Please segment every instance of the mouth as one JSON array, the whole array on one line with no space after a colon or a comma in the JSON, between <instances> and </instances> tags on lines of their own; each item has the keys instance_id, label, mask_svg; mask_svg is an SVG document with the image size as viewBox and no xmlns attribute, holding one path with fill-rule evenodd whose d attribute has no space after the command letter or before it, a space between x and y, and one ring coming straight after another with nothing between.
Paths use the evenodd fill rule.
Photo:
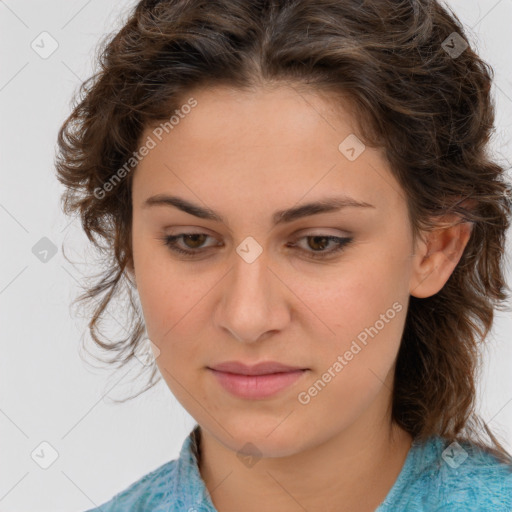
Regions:
<instances>
[{"instance_id":1,"label":"mouth","mask_svg":"<svg viewBox=\"0 0 512 512\"><path fill-rule=\"evenodd\" d=\"M236 363L225 363L208 368L222 388L238 398L249 399L264 399L269 398L278 394L285 389L291 386L304 376L309 369L286 366L279 363L270 362L272 363L262 363L250 367Z\"/></svg>"},{"instance_id":2,"label":"mouth","mask_svg":"<svg viewBox=\"0 0 512 512\"><path fill-rule=\"evenodd\" d=\"M227 361L207 368L216 371L225 372L239 375L254 376L266 375L278 373L286 373L301 370L307 370L308 368L297 366L292 366L283 364L276 361L266 361L250 365L236 361Z\"/></svg>"}]
</instances>

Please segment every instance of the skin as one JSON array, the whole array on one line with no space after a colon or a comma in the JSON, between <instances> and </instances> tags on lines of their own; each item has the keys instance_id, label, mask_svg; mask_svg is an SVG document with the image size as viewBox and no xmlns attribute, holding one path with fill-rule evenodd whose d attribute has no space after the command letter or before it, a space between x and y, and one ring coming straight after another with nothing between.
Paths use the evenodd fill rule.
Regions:
<instances>
[{"instance_id":1,"label":"skin","mask_svg":"<svg viewBox=\"0 0 512 512\"><path fill-rule=\"evenodd\" d=\"M149 338L161 350L156 362L170 390L202 428L200 472L218 512L275 510L297 512L305 510L373 511L385 498L399 474L411 444L411 436L391 421L391 396L394 366L404 327L409 296L427 297L438 292L452 273L469 238L470 226L460 223L427 234L414 244L403 191L393 176L382 151L367 147L355 161L349 161L337 147L348 135L358 133L348 102L336 109L327 96L282 85L244 92L222 87L192 91L198 105L143 158L133 175L133 265L130 270L139 294ZM222 388L207 367L230 359L252 363L271 360L308 369L296 383L270 398L255 401L234 397ZM396 302L403 307L378 332L308 404L299 403L297 396L317 382L364 329L374 325ZM372 204L375 208L348 208L335 212L318 214L274 227L270 221L274 211L341 194ZM170 206L142 207L148 197L163 193L179 196L220 213L227 223L201 219ZM159 238L185 232L209 234L195 242L179 241L180 248L206 250L193 260L174 253ZM336 247L335 242L324 245L304 235L353 236L353 243L322 261L307 256L320 247L325 254ZM250 265L235 250L249 235L258 242L263 251ZM252 454L246 443L256 446L261 457L249 468L236 453ZM141 141L153 132L147 127Z\"/></svg>"}]
</instances>

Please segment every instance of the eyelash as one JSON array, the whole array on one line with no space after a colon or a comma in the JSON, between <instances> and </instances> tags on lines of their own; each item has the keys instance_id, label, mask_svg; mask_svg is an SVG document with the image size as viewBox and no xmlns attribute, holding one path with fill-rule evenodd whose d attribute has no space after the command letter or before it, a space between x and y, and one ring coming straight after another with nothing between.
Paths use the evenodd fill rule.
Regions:
<instances>
[{"instance_id":1,"label":"eyelash","mask_svg":"<svg viewBox=\"0 0 512 512\"><path fill-rule=\"evenodd\" d=\"M333 255L342 251L353 241L353 237L337 237L329 235L316 235L306 235L298 239L299 240L306 238L324 238L330 241L335 241L338 245L335 249L328 251L313 252L302 249L299 250L308 253L308 257L315 259L325 259ZM198 255L206 249L186 250L177 246L177 240L186 236L203 235L210 236L203 233L182 233L178 235L170 235L160 238L165 246L166 246L172 251L188 257L192 257Z\"/></svg>"}]
</instances>

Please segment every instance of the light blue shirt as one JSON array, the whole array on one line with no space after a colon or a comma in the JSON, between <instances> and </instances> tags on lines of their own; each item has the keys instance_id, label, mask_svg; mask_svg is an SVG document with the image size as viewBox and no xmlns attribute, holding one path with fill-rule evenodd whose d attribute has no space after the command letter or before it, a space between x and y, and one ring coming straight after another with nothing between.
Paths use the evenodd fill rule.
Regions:
<instances>
[{"instance_id":1,"label":"light blue shirt","mask_svg":"<svg viewBox=\"0 0 512 512\"><path fill-rule=\"evenodd\" d=\"M450 444L441 437L433 436L423 443L414 440L398 477L385 499L374 512L512 512L512 465L506 465L472 443ZM182 445L179 458L166 463L141 478L100 507L85 512L217 512L199 472L195 439L200 426L196 425Z\"/></svg>"}]
</instances>

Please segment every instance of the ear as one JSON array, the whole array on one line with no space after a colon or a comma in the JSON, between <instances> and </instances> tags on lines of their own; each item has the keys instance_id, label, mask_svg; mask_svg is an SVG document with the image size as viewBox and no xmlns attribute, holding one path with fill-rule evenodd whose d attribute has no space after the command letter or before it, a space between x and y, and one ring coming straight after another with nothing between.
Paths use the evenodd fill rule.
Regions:
<instances>
[{"instance_id":1,"label":"ear","mask_svg":"<svg viewBox=\"0 0 512 512\"><path fill-rule=\"evenodd\" d=\"M451 214L440 218L438 226L435 230L422 233L421 239L417 242L413 256L413 267L410 279L410 294L419 298L425 298L434 295L442 289L457 265L469 240L473 227L472 223L465 221L455 214Z\"/></svg>"}]
</instances>

